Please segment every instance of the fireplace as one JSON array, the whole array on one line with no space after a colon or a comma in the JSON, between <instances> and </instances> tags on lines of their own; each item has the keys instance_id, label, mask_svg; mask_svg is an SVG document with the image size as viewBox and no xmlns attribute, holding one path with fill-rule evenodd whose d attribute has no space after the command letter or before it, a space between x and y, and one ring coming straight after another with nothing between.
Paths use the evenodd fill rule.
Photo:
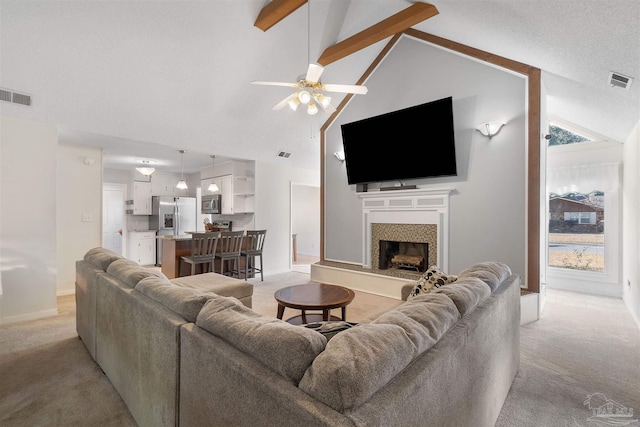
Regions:
<instances>
[{"instance_id":1,"label":"fireplace","mask_svg":"<svg viewBox=\"0 0 640 427\"><path fill-rule=\"evenodd\" d=\"M421 273L411 269L389 269L383 270L380 266L380 240L424 244L424 266L425 270L432 265L436 265L446 272L448 268L449 224L449 194L453 189L419 189L409 190L359 193L363 201L363 267L368 269L384 271L384 275L419 276Z\"/></svg>"},{"instance_id":2,"label":"fireplace","mask_svg":"<svg viewBox=\"0 0 640 427\"><path fill-rule=\"evenodd\" d=\"M379 264L378 268L381 270L390 269L394 269L409 270L419 272L426 272L428 265L429 244L427 243L386 240L379 240Z\"/></svg>"}]
</instances>

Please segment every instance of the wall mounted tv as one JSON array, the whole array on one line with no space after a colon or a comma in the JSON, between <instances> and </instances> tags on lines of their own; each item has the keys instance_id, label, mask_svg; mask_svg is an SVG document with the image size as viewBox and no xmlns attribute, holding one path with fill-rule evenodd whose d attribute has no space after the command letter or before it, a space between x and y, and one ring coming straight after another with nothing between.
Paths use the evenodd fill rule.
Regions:
<instances>
[{"instance_id":1,"label":"wall mounted tv","mask_svg":"<svg viewBox=\"0 0 640 427\"><path fill-rule=\"evenodd\" d=\"M341 125L348 184L357 184L445 176L453 176L457 174L456 163L452 96L438 100Z\"/></svg>"}]
</instances>

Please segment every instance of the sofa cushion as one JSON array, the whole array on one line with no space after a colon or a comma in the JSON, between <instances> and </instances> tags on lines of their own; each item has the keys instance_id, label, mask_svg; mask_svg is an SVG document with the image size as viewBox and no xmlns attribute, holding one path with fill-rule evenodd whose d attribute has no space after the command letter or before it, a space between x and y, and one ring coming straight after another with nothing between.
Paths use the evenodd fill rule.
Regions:
<instances>
[{"instance_id":1,"label":"sofa cushion","mask_svg":"<svg viewBox=\"0 0 640 427\"><path fill-rule=\"evenodd\" d=\"M174 284L168 280L153 276L149 276L140 280L135 287L136 290L166 307L183 317L189 322L195 322L198 314L208 299L215 296L215 294L201 292L191 289L181 287Z\"/></svg>"},{"instance_id":2,"label":"sofa cushion","mask_svg":"<svg viewBox=\"0 0 640 427\"><path fill-rule=\"evenodd\" d=\"M140 265L133 261L126 259L119 259L110 264L106 272L125 283L129 286L133 288L137 285L140 280L146 277L152 276L160 279L168 280L164 274L158 270L141 267Z\"/></svg>"},{"instance_id":3,"label":"sofa cushion","mask_svg":"<svg viewBox=\"0 0 640 427\"><path fill-rule=\"evenodd\" d=\"M472 265L458 274L458 277L476 277L482 280L490 287L493 293L503 281L511 275L511 270L509 266L501 262L487 261Z\"/></svg>"},{"instance_id":4,"label":"sofa cushion","mask_svg":"<svg viewBox=\"0 0 640 427\"><path fill-rule=\"evenodd\" d=\"M196 324L203 329L223 339L232 345L256 359L277 373L297 384L300 380L311 363L324 349L327 341L325 337L312 330L290 324L278 319L261 315L244 306L235 298L216 296L206 303L197 318Z\"/></svg>"},{"instance_id":5,"label":"sofa cushion","mask_svg":"<svg viewBox=\"0 0 640 427\"><path fill-rule=\"evenodd\" d=\"M435 289L447 284L455 282L457 280L457 276L445 273L436 266L431 266L417 281L407 299L411 299L421 294L428 293Z\"/></svg>"},{"instance_id":6,"label":"sofa cushion","mask_svg":"<svg viewBox=\"0 0 640 427\"><path fill-rule=\"evenodd\" d=\"M253 295L253 285L245 280L241 280L220 274L211 272L212 273L197 274L192 276L188 276L172 279L171 282L183 287L205 292L211 292L223 296L234 297L241 299Z\"/></svg>"},{"instance_id":7,"label":"sofa cushion","mask_svg":"<svg viewBox=\"0 0 640 427\"><path fill-rule=\"evenodd\" d=\"M339 333L328 342L325 351L320 354L306 372L299 385L302 390L338 411L344 411L358 406L363 403L409 365L419 355L433 346L461 317L452 300L445 295L435 294L427 294L407 302L384 314L368 324L363 324Z\"/></svg>"},{"instance_id":8,"label":"sofa cushion","mask_svg":"<svg viewBox=\"0 0 640 427\"><path fill-rule=\"evenodd\" d=\"M448 286L444 286L434 291L434 294L445 294L452 300L462 317L471 312L479 304L491 295L491 288L483 281L478 278L470 277L464 277L459 279L454 283Z\"/></svg>"},{"instance_id":9,"label":"sofa cushion","mask_svg":"<svg viewBox=\"0 0 640 427\"><path fill-rule=\"evenodd\" d=\"M99 268L104 271L106 271L110 264L115 261L119 259L123 259L122 256L110 250L100 247L95 248L91 249L85 254L83 259L87 262Z\"/></svg>"}]
</instances>

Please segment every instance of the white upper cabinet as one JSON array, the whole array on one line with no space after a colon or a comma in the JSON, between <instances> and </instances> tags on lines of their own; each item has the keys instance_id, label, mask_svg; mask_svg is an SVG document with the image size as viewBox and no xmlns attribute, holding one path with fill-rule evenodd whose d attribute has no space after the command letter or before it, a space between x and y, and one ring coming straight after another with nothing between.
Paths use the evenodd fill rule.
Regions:
<instances>
[{"instance_id":1,"label":"white upper cabinet","mask_svg":"<svg viewBox=\"0 0 640 427\"><path fill-rule=\"evenodd\" d=\"M131 189L131 199L127 201L127 214L140 215L151 215L151 201L152 189L151 182L133 181Z\"/></svg>"}]
</instances>

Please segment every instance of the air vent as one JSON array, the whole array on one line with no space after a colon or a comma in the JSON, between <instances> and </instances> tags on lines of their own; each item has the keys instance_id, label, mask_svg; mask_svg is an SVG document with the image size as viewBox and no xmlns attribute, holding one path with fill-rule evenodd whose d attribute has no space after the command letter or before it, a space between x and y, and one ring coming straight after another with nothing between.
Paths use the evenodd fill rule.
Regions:
<instances>
[{"instance_id":1,"label":"air vent","mask_svg":"<svg viewBox=\"0 0 640 427\"><path fill-rule=\"evenodd\" d=\"M31 105L31 96L26 94L15 92L11 90L5 89L0 89L0 101L10 102L22 105L29 106Z\"/></svg>"},{"instance_id":2,"label":"air vent","mask_svg":"<svg viewBox=\"0 0 640 427\"><path fill-rule=\"evenodd\" d=\"M290 152L280 151L277 154L278 157L287 158L289 158L291 154Z\"/></svg>"},{"instance_id":3,"label":"air vent","mask_svg":"<svg viewBox=\"0 0 640 427\"><path fill-rule=\"evenodd\" d=\"M633 78L614 72L610 72L609 77L609 84L614 87L618 87L624 89L629 89L630 86L633 80Z\"/></svg>"}]
</instances>

